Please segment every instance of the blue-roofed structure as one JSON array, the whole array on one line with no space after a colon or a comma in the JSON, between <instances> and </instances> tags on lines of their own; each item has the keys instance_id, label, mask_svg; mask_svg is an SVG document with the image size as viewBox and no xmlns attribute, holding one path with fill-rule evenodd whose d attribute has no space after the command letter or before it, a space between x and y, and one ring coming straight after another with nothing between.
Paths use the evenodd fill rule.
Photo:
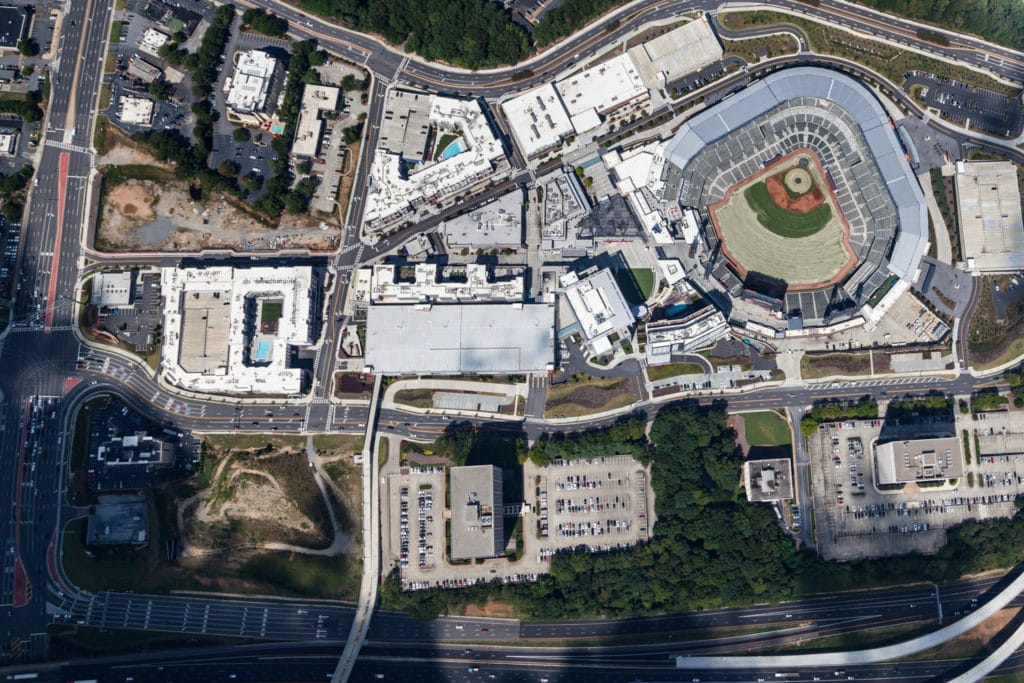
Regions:
<instances>
[{"instance_id":1,"label":"blue-roofed structure","mask_svg":"<svg viewBox=\"0 0 1024 683\"><path fill-rule=\"evenodd\" d=\"M859 263L842 285L825 290L787 292L785 309L799 312L809 326L824 325L852 315L893 274L908 282L913 279L928 245L928 219L924 197L884 108L871 91L854 79L832 70L815 67L796 67L775 72L686 121L665 148L665 201L702 211L724 197L729 188L751 176L773 160L802 148L816 153L834 186L834 193L850 229L850 241ZM713 274L734 294L742 292L743 284L729 268L723 256L713 267ZM709 251L716 254L713 231L708 231Z\"/></svg>"}]
</instances>

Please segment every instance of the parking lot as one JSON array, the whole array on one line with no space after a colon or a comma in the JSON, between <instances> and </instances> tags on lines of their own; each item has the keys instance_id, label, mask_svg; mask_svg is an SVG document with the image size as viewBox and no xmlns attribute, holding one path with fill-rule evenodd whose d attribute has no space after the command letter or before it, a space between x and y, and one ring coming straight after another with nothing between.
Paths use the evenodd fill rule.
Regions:
<instances>
[{"instance_id":1,"label":"parking lot","mask_svg":"<svg viewBox=\"0 0 1024 683\"><path fill-rule=\"evenodd\" d=\"M647 474L643 467L628 455L589 460L557 461L536 473L536 533L539 540L538 559L542 560L558 552L585 546L591 551L603 551L633 545L650 537L650 522L653 511L652 495Z\"/></svg>"},{"instance_id":2,"label":"parking lot","mask_svg":"<svg viewBox=\"0 0 1024 683\"><path fill-rule=\"evenodd\" d=\"M848 560L911 553L936 552L946 541L946 529L968 519L984 519L1010 516L1015 512L1014 499L1024 488L1024 460L1017 456L964 463L964 477L935 486L919 486L910 482L900 490L881 491L877 488L873 444L882 436L882 441L960 434L962 426L974 424L973 417L957 417L956 424L947 420L903 426L881 420L864 420L825 424L807 441L811 462L815 533L819 551L825 559ZM1024 433L1024 418L1020 426Z\"/></svg>"},{"instance_id":3,"label":"parking lot","mask_svg":"<svg viewBox=\"0 0 1024 683\"><path fill-rule=\"evenodd\" d=\"M404 468L400 474L388 477L388 491L392 522L388 540L392 556L398 560L403 582L409 588L419 587L422 582L431 582L437 574L438 564L443 564L445 538L444 515L444 470L440 467Z\"/></svg>"},{"instance_id":4,"label":"parking lot","mask_svg":"<svg viewBox=\"0 0 1024 683\"><path fill-rule=\"evenodd\" d=\"M99 312L96 323L98 328L102 329L136 351L146 353L153 342L158 329L162 325L163 316L159 274L151 273L139 276L134 285L133 305L114 308L105 308Z\"/></svg>"},{"instance_id":5,"label":"parking lot","mask_svg":"<svg viewBox=\"0 0 1024 683\"><path fill-rule=\"evenodd\" d=\"M920 96L926 106L939 111L945 119L1000 136L1013 137L1019 133L1024 122L1024 109L1018 101L998 93L974 87L968 84L924 72L916 71L908 74L903 85L904 90L908 92L915 86L922 86Z\"/></svg>"}]
</instances>

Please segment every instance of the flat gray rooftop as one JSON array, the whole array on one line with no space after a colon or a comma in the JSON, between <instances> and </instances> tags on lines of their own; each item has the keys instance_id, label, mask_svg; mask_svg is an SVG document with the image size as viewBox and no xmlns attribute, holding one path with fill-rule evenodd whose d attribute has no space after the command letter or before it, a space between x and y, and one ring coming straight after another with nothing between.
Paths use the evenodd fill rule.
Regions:
<instances>
[{"instance_id":1,"label":"flat gray rooftop","mask_svg":"<svg viewBox=\"0 0 1024 683\"><path fill-rule=\"evenodd\" d=\"M490 465L452 467L450 471L451 533L451 554L453 559L470 559L491 557L502 554L504 545L502 475L501 469Z\"/></svg>"},{"instance_id":2,"label":"flat gray rooftop","mask_svg":"<svg viewBox=\"0 0 1024 683\"><path fill-rule=\"evenodd\" d=\"M366 364L379 374L435 374L520 373L546 370L554 355L554 307L544 304L467 304L463 305L437 305L427 308L411 305L375 305L367 309Z\"/></svg>"},{"instance_id":3,"label":"flat gray rooftop","mask_svg":"<svg viewBox=\"0 0 1024 683\"><path fill-rule=\"evenodd\" d=\"M206 374L211 374L218 369L228 365L231 301L231 289L218 292L206 291L185 292L182 296L182 308L181 341L179 345L179 363L184 371Z\"/></svg>"}]
</instances>

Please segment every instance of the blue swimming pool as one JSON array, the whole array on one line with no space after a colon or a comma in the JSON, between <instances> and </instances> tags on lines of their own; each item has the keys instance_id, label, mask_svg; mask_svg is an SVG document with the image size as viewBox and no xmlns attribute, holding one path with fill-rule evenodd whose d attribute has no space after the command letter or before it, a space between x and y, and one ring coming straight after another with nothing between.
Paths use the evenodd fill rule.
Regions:
<instances>
[{"instance_id":1,"label":"blue swimming pool","mask_svg":"<svg viewBox=\"0 0 1024 683\"><path fill-rule=\"evenodd\" d=\"M272 345L269 340L261 340L257 343L257 347L255 355L255 361L264 362L269 360L271 355Z\"/></svg>"},{"instance_id":2,"label":"blue swimming pool","mask_svg":"<svg viewBox=\"0 0 1024 683\"><path fill-rule=\"evenodd\" d=\"M684 310L690 305L684 302L676 304L670 307L666 310L666 314L668 317L672 317Z\"/></svg>"},{"instance_id":3,"label":"blue swimming pool","mask_svg":"<svg viewBox=\"0 0 1024 683\"><path fill-rule=\"evenodd\" d=\"M448 145L441 153L439 159L442 161L458 155L464 151L459 140L455 140Z\"/></svg>"}]
</instances>

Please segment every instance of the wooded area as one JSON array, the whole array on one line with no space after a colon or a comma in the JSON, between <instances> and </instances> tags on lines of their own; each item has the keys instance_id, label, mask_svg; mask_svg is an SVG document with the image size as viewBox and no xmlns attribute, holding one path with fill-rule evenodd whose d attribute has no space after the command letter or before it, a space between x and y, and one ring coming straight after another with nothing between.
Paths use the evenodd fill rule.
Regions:
<instances>
[{"instance_id":1,"label":"wooded area","mask_svg":"<svg viewBox=\"0 0 1024 683\"><path fill-rule=\"evenodd\" d=\"M935 556L912 555L851 563L829 563L812 554L798 552L777 523L768 506L748 503L738 485L741 459L733 431L727 426L724 403L709 408L686 404L665 408L655 419L640 458L652 464L652 486L656 494L657 521L653 540L633 549L595 554L582 551L552 557L551 574L527 584L483 584L461 589L401 592L395 573L381 587L383 607L407 611L419 618L430 618L494 598L508 602L531 618L560 619L599 615L609 617L683 611L784 600L810 594L901 583L955 580L965 574L1012 566L1024 560L1024 519L1019 512L1012 520L969 521L949 530L949 543ZM600 438L624 437L629 431L629 420L619 433L612 429L558 441L549 439L541 452L563 457L576 446Z\"/></svg>"},{"instance_id":2,"label":"wooded area","mask_svg":"<svg viewBox=\"0 0 1024 683\"><path fill-rule=\"evenodd\" d=\"M1017 0L862 0L862 4L884 11L924 21L956 31L973 33L995 42L1019 49L1024 48L1024 5Z\"/></svg>"},{"instance_id":3,"label":"wooded area","mask_svg":"<svg viewBox=\"0 0 1024 683\"><path fill-rule=\"evenodd\" d=\"M373 0L301 0L301 6L306 10L340 20L355 30L381 34L390 42L430 60L437 60L468 68L481 68L515 63L526 57L530 51L527 33L521 26L515 24L499 4L485 0L461 0L455 3L444 0L391 0L384 2Z\"/></svg>"}]
</instances>

